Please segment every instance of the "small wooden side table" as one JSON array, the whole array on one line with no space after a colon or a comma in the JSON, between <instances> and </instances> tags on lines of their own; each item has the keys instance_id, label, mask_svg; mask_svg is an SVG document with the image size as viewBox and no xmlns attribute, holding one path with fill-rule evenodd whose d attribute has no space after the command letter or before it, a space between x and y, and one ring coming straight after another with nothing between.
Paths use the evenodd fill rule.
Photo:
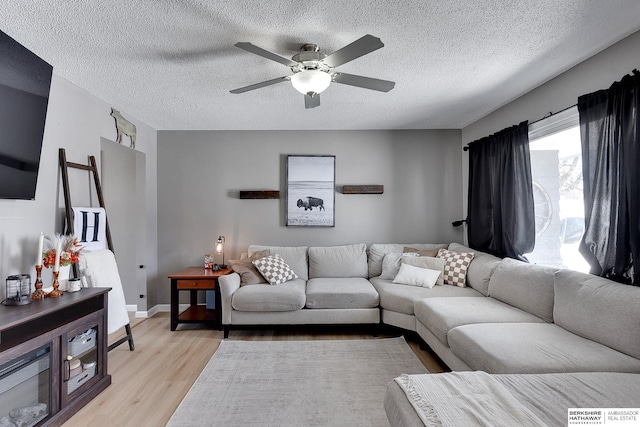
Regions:
<instances>
[{"instance_id":1,"label":"small wooden side table","mask_svg":"<svg viewBox=\"0 0 640 427\"><path fill-rule=\"evenodd\" d=\"M231 268L227 268L215 271L201 267L190 267L168 276L171 281L171 316L170 325L171 331L175 331L179 323L205 323L216 324L220 331L222 327L221 322L221 314L220 293L218 285L218 278L231 272ZM205 305L198 305L197 299L198 291L206 291L209 290L215 290L215 310L208 310ZM179 313L179 291L190 291L190 304L189 308L181 313Z\"/></svg>"}]
</instances>

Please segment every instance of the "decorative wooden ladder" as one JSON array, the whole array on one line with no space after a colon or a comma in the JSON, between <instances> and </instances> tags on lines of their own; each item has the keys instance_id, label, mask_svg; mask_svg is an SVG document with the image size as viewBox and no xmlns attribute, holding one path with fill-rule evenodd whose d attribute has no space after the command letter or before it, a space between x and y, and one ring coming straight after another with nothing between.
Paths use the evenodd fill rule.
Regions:
<instances>
[{"instance_id":1,"label":"decorative wooden ladder","mask_svg":"<svg viewBox=\"0 0 640 427\"><path fill-rule=\"evenodd\" d=\"M91 173L96 187L96 193L100 207L106 210L96 163L94 156L89 156L89 165L80 164L67 161L64 147L59 149L59 163L61 171L64 197L65 203L65 234L74 234L72 211L72 206L70 198L70 194L68 172L68 168L80 169ZM109 352L128 340L130 350L134 351L134 343L130 324L125 324L125 336L108 346ZM108 247L113 253L114 251L107 216L106 227L106 236ZM78 277L78 272L76 264L73 264L74 277Z\"/></svg>"}]
</instances>

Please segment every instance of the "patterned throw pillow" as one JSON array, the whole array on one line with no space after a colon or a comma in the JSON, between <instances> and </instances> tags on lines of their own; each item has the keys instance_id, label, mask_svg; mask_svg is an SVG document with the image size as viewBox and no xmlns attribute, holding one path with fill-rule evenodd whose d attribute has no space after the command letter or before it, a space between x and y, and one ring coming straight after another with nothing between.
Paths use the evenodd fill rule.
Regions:
<instances>
[{"instance_id":1,"label":"patterned throw pillow","mask_svg":"<svg viewBox=\"0 0 640 427\"><path fill-rule=\"evenodd\" d=\"M296 274L285 262L279 254L273 254L268 256L252 261L253 264L266 280L272 285L280 284L290 280L298 278Z\"/></svg>"},{"instance_id":2,"label":"patterned throw pillow","mask_svg":"<svg viewBox=\"0 0 640 427\"><path fill-rule=\"evenodd\" d=\"M444 275L444 283L460 287L465 287L466 283L466 275L468 267L474 257L474 253L458 253L444 249L440 249L437 254L437 258L441 258L445 260Z\"/></svg>"}]
</instances>

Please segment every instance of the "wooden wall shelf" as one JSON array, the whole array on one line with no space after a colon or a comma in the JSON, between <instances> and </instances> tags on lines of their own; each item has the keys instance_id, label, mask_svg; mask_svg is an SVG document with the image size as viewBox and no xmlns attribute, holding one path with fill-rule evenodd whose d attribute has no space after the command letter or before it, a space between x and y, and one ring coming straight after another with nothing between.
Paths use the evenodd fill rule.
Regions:
<instances>
[{"instance_id":1,"label":"wooden wall shelf","mask_svg":"<svg viewBox=\"0 0 640 427\"><path fill-rule=\"evenodd\" d=\"M343 194L383 194L384 189L384 185L343 185Z\"/></svg>"},{"instance_id":2,"label":"wooden wall shelf","mask_svg":"<svg viewBox=\"0 0 640 427\"><path fill-rule=\"evenodd\" d=\"M240 199L280 199L280 191L269 190L263 191L265 190L250 190L248 191L240 191Z\"/></svg>"}]
</instances>

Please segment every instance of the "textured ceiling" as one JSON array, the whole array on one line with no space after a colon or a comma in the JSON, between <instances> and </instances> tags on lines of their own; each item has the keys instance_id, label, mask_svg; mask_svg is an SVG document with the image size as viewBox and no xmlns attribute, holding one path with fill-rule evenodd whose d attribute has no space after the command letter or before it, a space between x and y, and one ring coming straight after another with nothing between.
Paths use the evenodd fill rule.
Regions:
<instances>
[{"instance_id":1,"label":"textured ceiling","mask_svg":"<svg viewBox=\"0 0 640 427\"><path fill-rule=\"evenodd\" d=\"M0 4L0 28L53 65L55 73L123 111L157 129L415 129L462 128L607 47L640 29L640 0L479 0L473 1L411 0L307 1L285 0L263 1L145 0L3 0ZM305 110L303 97L287 82L238 95L229 93L232 89L290 74L288 67L233 47L237 41L246 41L289 58L305 43L315 43L328 54L367 34L380 37L385 47L339 67L338 71L396 81L395 90L384 93L333 83L321 96L321 107Z\"/></svg>"}]
</instances>

